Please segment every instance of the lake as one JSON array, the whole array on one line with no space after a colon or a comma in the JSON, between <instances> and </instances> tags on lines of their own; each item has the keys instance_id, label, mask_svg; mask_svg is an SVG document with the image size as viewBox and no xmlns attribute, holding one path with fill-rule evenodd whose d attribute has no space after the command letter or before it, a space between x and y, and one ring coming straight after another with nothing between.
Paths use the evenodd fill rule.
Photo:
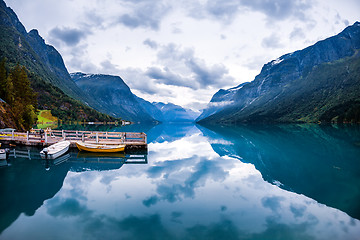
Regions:
<instances>
[{"instance_id":1,"label":"lake","mask_svg":"<svg viewBox=\"0 0 360 240\"><path fill-rule=\"evenodd\" d=\"M115 128L110 131L147 131L149 144L147 153L129 153L113 155L98 155L82 153L72 150L62 158L52 161L40 160L38 148L17 147L17 151L29 151L27 156L10 158L9 166L0 168L0 239L198 239L360 239L360 126L283 125L227 127L207 127L189 124L162 124L155 126L130 126L126 128Z\"/></svg>"}]
</instances>

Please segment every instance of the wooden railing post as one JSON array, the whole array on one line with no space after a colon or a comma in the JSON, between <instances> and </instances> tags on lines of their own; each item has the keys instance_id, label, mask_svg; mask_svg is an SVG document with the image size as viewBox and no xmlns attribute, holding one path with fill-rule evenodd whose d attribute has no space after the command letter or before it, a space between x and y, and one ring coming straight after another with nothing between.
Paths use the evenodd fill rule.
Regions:
<instances>
[{"instance_id":1,"label":"wooden railing post","mask_svg":"<svg viewBox=\"0 0 360 240\"><path fill-rule=\"evenodd\" d=\"M100 142L99 141L98 136L98 132L96 132L96 143Z\"/></svg>"},{"instance_id":2,"label":"wooden railing post","mask_svg":"<svg viewBox=\"0 0 360 240\"><path fill-rule=\"evenodd\" d=\"M14 140L14 130L12 130L12 140Z\"/></svg>"},{"instance_id":3,"label":"wooden railing post","mask_svg":"<svg viewBox=\"0 0 360 240\"><path fill-rule=\"evenodd\" d=\"M47 132L45 130L44 136L45 144L47 144L48 143L47 138Z\"/></svg>"},{"instance_id":4,"label":"wooden railing post","mask_svg":"<svg viewBox=\"0 0 360 240\"><path fill-rule=\"evenodd\" d=\"M27 131L27 136L26 137L28 143L29 140L29 131Z\"/></svg>"}]
</instances>

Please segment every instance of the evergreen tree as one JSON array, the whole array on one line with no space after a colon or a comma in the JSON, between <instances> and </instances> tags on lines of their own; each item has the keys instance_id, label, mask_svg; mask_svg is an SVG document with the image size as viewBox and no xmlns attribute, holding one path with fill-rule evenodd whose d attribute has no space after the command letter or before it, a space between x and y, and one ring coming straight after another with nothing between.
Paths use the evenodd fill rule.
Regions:
<instances>
[{"instance_id":1,"label":"evergreen tree","mask_svg":"<svg viewBox=\"0 0 360 240\"><path fill-rule=\"evenodd\" d=\"M19 126L21 125L25 127L25 129L30 129L36 121L36 107L37 103L36 99L36 95L30 85L30 83L25 67L23 67L18 64L7 75L5 59L0 62L0 97L9 104Z\"/></svg>"},{"instance_id":2,"label":"evergreen tree","mask_svg":"<svg viewBox=\"0 0 360 240\"><path fill-rule=\"evenodd\" d=\"M10 106L12 106L15 100L14 86L13 83L11 75L8 75L6 79L5 87L6 85L4 99Z\"/></svg>"},{"instance_id":3,"label":"evergreen tree","mask_svg":"<svg viewBox=\"0 0 360 240\"><path fill-rule=\"evenodd\" d=\"M4 57L0 63L0 99L1 97L4 101L5 99L7 84L7 73L5 65L6 60Z\"/></svg>"}]
</instances>

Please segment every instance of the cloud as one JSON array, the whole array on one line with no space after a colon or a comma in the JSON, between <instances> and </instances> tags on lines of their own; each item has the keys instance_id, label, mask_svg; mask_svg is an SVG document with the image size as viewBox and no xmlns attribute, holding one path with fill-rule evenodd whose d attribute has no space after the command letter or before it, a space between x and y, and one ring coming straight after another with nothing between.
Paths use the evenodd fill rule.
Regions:
<instances>
[{"instance_id":1,"label":"cloud","mask_svg":"<svg viewBox=\"0 0 360 240\"><path fill-rule=\"evenodd\" d=\"M305 39L305 37L306 37L304 32L303 32L302 28L298 27L297 28L296 26L290 34L290 38L291 40L300 39Z\"/></svg>"},{"instance_id":2,"label":"cloud","mask_svg":"<svg viewBox=\"0 0 360 240\"><path fill-rule=\"evenodd\" d=\"M81 205L76 199L68 198L70 199L66 199L62 202L58 199L53 199L49 204L48 212L51 216L58 217L66 217L77 216L85 214L91 214L91 210L90 212L86 207Z\"/></svg>"},{"instance_id":3,"label":"cloud","mask_svg":"<svg viewBox=\"0 0 360 240\"><path fill-rule=\"evenodd\" d=\"M224 65L220 64L216 64L209 67L206 65L205 61L204 61L200 59L194 58L187 61L186 60L186 64L195 75L195 80L199 83L201 87L213 86L217 86L218 87L220 82L218 81L222 81L220 86L224 84L225 83L229 83L233 81L233 77L225 77L228 73L227 69Z\"/></svg>"},{"instance_id":4,"label":"cloud","mask_svg":"<svg viewBox=\"0 0 360 240\"><path fill-rule=\"evenodd\" d=\"M100 64L102 68L100 71L102 73L117 75L118 75L119 71L120 71L117 65L114 64L108 59L105 60L100 63Z\"/></svg>"},{"instance_id":5,"label":"cloud","mask_svg":"<svg viewBox=\"0 0 360 240\"><path fill-rule=\"evenodd\" d=\"M306 1L298 0L291 1L285 0L241 0L241 5L252 10L261 12L266 15L269 19L274 20L283 20L291 17L305 21L306 17L305 13L311 6L309 2L305 0Z\"/></svg>"},{"instance_id":6,"label":"cloud","mask_svg":"<svg viewBox=\"0 0 360 240\"><path fill-rule=\"evenodd\" d=\"M206 9L209 14L226 22L231 22L238 12L239 5L239 1L235 0L230 0L226 1L220 0L211 0L207 2Z\"/></svg>"},{"instance_id":7,"label":"cloud","mask_svg":"<svg viewBox=\"0 0 360 240\"><path fill-rule=\"evenodd\" d=\"M242 236L246 236L246 234L242 232L239 231L237 224L236 224L230 220L226 219L223 219L218 222L214 223L213 223L207 226L205 225L197 224L188 228L187 229L187 235L192 237L189 239L254 239L256 238L244 237L240 237Z\"/></svg>"},{"instance_id":8,"label":"cloud","mask_svg":"<svg viewBox=\"0 0 360 240\"><path fill-rule=\"evenodd\" d=\"M51 38L55 40L59 40L69 46L75 46L79 44L81 40L86 38L91 32L86 32L78 29L65 27L62 28L56 27L52 29L49 34Z\"/></svg>"},{"instance_id":9,"label":"cloud","mask_svg":"<svg viewBox=\"0 0 360 240\"><path fill-rule=\"evenodd\" d=\"M299 205L292 203L290 206L290 210L293 214L295 218L302 217L303 217L304 214L307 208L305 205Z\"/></svg>"},{"instance_id":10,"label":"cloud","mask_svg":"<svg viewBox=\"0 0 360 240\"><path fill-rule=\"evenodd\" d=\"M159 198L155 195L153 196L152 196L145 200L143 200L143 205L147 206L145 207L150 207L151 205L155 205L159 200Z\"/></svg>"},{"instance_id":11,"label":"cloud","mask_svg":"<svg viewBox=\"0 0 360 240\"><path fill-rule=\"evenodd\" d=\"M270 197L265 197L261 199L262 204L265 208L269 208L270 209L275 213L280 209L281 205L281 201L284 201L284 197L274 196Z\"/></svg>"},{"instance_id":12,"label":"cloud","mask_svg":"<svg viewBox=\"0 0 360 240\"><path fill-rule=\"evenodd\" d=\"M194 86L194 82L187 80L181 76L172 72L169 68L165 67L162 71L160 68L155 67L151 67L146 71L146 75L152 79L158 80L156 81L168 85L180 86L192 88L196 88L199 86Z\"/></svg>"},{"instance_id":13,"label":"cloud","mask_svg":"<svg viewBox=\"0 0 360 240\"><path fill-rule=\"evenodd\" d=\"M188 175L183 184L174 182L169 179L165 182L158 185L156 190L158 195L154 195L144 200L143 204L148 207L157 203L161 200L167 201L171 203L178 201L180 201L185 198L193 198L195 194L195 189L200 187L204 185L208 179L212 179L214 181L222 182L228 177L229 173L222 168L217 162L212 161L202 158L198 158L198 162L193 169L187 169L188 164L187 163L189 159L183 159L175 161L169 161L161 162L158 167L153 167L149 169L149 173L152 177L162 175L165 171L168 176L176 172L182 172L185 176ZM195 158L191 158L192 161Z\"/></svg>"},{"instance_id":14,"label":"cloud","mask_svg":"<svg viewBox=\"0 0 360 240\"><path fill-rule=\"evenodd\" d=\"M307 21L306 12L311 6L308 0L296 0L292 1L284 0L230 0L226 1L218 0L209 0L204 3L195 2L188 7L189 15L190 16L196 19L212 18L227 24L231 23L237 16L247 11L254 11L264 13L268 20L284 20L290 18L299 19L303 21Z\"/></svg>"},{"instance_id":15,"label":"cloud","mask_svg":"<svg viewBox=\"0 0 360 240\"><path fill-rule=\"evenodd\" d=\"M127 1L126 4L129 9L129 13L123 14L118 18L118 22L132 29L140 27L145 28L149 28L153 30L159 30L161 21L167 14L171 9L170 5L166 4L161 1L138 0L140 1Z\"/></svg>"},{"instance_id":16,"label":"cloud","mask_svg":"<svg viewBox=\"0 0 360 240\"><path fill-rule=\"evenodd\" d=\"M274 49L283 47L283 45L279 36L275 33L274 33L268 37L264 38L262 41L262 46L265 48L270 48Z\"/></svg>"},{"instance_id":17,"label":"cloud","mask_svg":"<svg viewBox=\"0 0 360 240\"><path fill-rule=\"evenodd\" d=\"M118 220L115 221L114 225L119 227L123 230L127 232L127 239L174 239L174 236L172 236L168 229L167 230L162 222L160 215L156 214L152 214L154 215L144 216L145 217L130 216L120 221Z\"/></svg>"},{"instance_id":18,"label":"cloud","mask_svg":"<svg viewBox=\"0 0 360 240\"><path fill-rule=\"evenodd\" d=\"M157 49L158 47L158 45L156 41L150 40L149 38L145 40L144 39L143 44L148 46L153 49Z\"/></svg>"},{"instance_id":19,"label":"cloud","mask_svg":"<svg viewBox=\"0 0 360 240\"><path fill-rule=\"evenodd\" d=\"M146 72L139 68L126 68L120 70L121 74L122 77L129 87L133 90L137 90L143 93L152 95L157 94L161 95L162 96L171 96L172 92L163 88L160 88L153 79L151 79L147 76Z\"/></svg>"},{"instance_id":20,"label":"cloud","mask_svg":"<svg viewBox=\"0 0 360 240\"><path fill-rule=\"evenodd\" d=\"M258 55L256 56L251 57L253 58L246 59L246 60L243 64L243 65L252 70L260 70L264 63L268 62L271 57L266 55Z\"/></svg>"},{"instance_id":21,"label":"cloud","mask_svg":"<svg viewBox=\"0 0 360 240\"><path fill-rule=\"evenodd\" d=\"M165 84L190 88L196 90L209 87L222 87L225 85L230 85L234 84L234 79L228 75L228 69L222 64L214 64L209 67L204 60L197 57L195 55L194 49L190 48L183 48L179 45L172 43L163 46L159 50L157 56L158 62L164 66L162 70L159 68L150 68L147 73L148 76Z\"/></svg>"}]
</instances>

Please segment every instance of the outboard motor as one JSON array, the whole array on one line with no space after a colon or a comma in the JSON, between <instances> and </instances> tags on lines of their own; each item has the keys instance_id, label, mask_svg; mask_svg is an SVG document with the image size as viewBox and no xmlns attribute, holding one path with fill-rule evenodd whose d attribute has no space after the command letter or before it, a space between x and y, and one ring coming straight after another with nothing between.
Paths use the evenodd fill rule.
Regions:
<instances>
[{"instance_id":1,"label":"outboard motor","mask_svg":"<svg viewBox=\"0 0 360 240\"><path fill-rule=\"evenodd\" d=\"M10 149L8 148L5 149L6 157L6 161L8 161L10 153Z\"/></svg>"}]
</instances>

